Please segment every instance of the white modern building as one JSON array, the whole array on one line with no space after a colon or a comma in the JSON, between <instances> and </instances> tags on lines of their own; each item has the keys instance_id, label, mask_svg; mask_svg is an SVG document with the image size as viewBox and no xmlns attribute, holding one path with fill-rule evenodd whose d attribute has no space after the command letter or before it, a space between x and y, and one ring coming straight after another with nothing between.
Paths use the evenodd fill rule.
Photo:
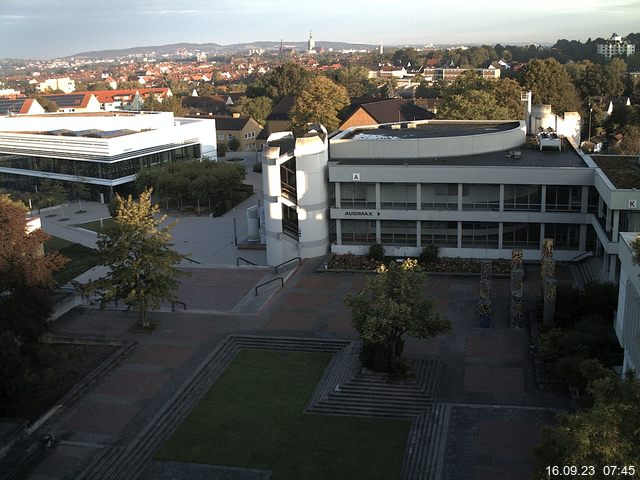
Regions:
<instances>
[{"instance_id":1,"label":"white modern building","mask_svg":"<svg viewBox=\"0 0 640 480\"><path fill-rule=\"evenodd\" d=\"M622 233L619 252L620 268L618 307L614 326L617 337L624 352L623 372L633 370L640 374L640 267L634 261L634 255L631 244L640 234L636 233Z\"/></svg>"},{"instance_id":2,"label":"white modern building","mask_svg":"<svg viewBox=\"0 0 640 480\"><path fill-rule=\"evenodd\" d=\"M635 45L630 43L614 32L611 37L603 43L597 44L597 53L604 56L605 60L609 60L615 56L620 56L624 55L629 56L635 54Z\"/></svg>"},{"instance_id":3,"label":"white modern building","mask_svg":"<svg viewBox=\"0 0 640 480\"><path fill-rule=\"evenodd\" d=\"M17 115L0 117L0 179L5 186L23 189L36 187L41 179L49 179L86 183L92 186L95 196L99 193L107 200L115 190L126 193L137 173L142 167L189 159L208 158L216 160L216 136L215 121L206 119L175 118L171 112L130 112L104 113L69 114L53 113L37 115Z\"/></svg>"}]
</instances>

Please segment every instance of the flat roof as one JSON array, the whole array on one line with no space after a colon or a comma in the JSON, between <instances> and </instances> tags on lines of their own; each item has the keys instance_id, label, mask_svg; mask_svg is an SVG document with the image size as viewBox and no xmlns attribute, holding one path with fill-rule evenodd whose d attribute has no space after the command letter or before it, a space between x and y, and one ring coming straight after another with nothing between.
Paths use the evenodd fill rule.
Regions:
<instances>
[{"instance_id":1,"label":"flat roof","mask_svg":"<svg viewBox=\"0 0 640 480\"><path fill-rule=\"evenodd\" d=\"M589 167L575 150L564 139L562 152L555 149L545 149L541 151L536 145L529 142L517 149L470 155L436 158L348 158L330 159L332 163L339 165L369 165L373 166L396 165L423 165L446 166L488 166L558 168L556 167L585 168Z\"/></svg>"},{"instance_id":2,"label":"flat roof","mask_svg":"<svg viewBox=\"0 0 640 480\"><path fill-rule=\"evenodd\" d=\"M416 138L429 138L448 137L467 136L507 131L520 128L520 122L516 121L490 122L449 121L441 122L421 121L414 124L410 122L398 124L387 124L371 127L357 127L345 134L339 139L360 140L386 140ZM390 128L399 124L402 128ZM407 128L408 125L415 125L415 128Z\"/></svg>"},{"instance_id":3,"label":"flat roof","mask_svg":"<svg viewBox=\"0 0 640 480\"><path fill-rule=\"evenodd\" d=\"M623 155L590 155L595 162L603 171L616 188L621 189L632 189L636 188L640 189L640 172L639 157L636 155L629 156Z\"/></svg>"}]
</instances>

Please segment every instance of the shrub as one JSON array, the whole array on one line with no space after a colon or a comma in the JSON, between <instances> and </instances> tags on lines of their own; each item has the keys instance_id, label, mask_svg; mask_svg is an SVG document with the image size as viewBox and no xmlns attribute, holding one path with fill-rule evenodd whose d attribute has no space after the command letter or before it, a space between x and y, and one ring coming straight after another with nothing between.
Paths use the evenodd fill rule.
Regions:
<instances>
[{"instance_id":1,"label":"shrub","mask_svg":"<svg viewBox=\"0 0 640 480\"><path fill-rule=\"evenodd\" d=\"M383 246L379 243L375 243L370 246L368 255L370 259L381 262L384 261L385 254L385 250Z\"/></svg>"},{"instance_id":2,"label":"shrub","mask_svg":"<svg viewBox=\"0 0 640 480\"><path fill-rule=\"evenodd\" d=\"M261 162L257 162L259 163L254 164L252 170L257 173L262 173L263 169L262 167L262 163Z\"/></svg>"},{"instance_id":3,"label":"shrub","mask_svg":"<svg viewBox=\"0 0 640 480\"><path fill-rule=\"evenodd\" d=\"M435 245L426 245L422 250L419 258L422 265L426 267L427 266L435 264L437 262L439 255L439 247Z\"/></svg>"}]
</instances>

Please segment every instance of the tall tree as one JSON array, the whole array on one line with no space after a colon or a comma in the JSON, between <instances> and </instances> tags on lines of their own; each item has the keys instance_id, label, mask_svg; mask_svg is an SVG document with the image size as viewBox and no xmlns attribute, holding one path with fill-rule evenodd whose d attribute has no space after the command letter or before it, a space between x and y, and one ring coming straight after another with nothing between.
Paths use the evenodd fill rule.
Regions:
<instances>
[{"instance_id":1,"label":"tall tree","mask_svg":"<svg viewBox=\"0 0 640 480\"><path fill-rule=\"evenodd\" d=\"M172 231L175 224L161 225L166 219L165 215L158 215L159 207L151 202L151 190L144 190L136 202L131 196L125 199L117 195L118 205L113 224L99 232L98 251L103 264L110 268L105 277L88 283L85 287L86 294L97 293L103 309L109 301L122 299L129 307L138 312L141 326L148 327L147 312L151 309L158 307L163 300L175 300L174 291L179 285L179 277L185 273L176 267L185 256L171 249Z\"/></svg>"},{"instance_id":2,"label":"tall tree","mask_svg":"<svg viewBox=\"0 0 640 480\"><path fill-rule=\"evenodd\" d=\"M314 75L304 68L294 63L289 62L277 67L247 87L247 96L251 97L266 96L277 102L284 96L296 96L301 93L310 78Z\"/></svg>"},{"instance_id":3,"label":"tall tree","mask_svg":"<svg viewBox=\"0 0 640 480\"><path fill-rule=\"evenodd\" d=\"M234 106L233 111L244 116L249 116L253 118L262 125L266 125L266 119L273 109L273 101L268 97L262 96L251 98L244 96L243 95Z\"/></svg>"},{"instance_id":4,"label":"tall tree","mask_svg":"<svg viewBox=\"0 0 640 480\"><path fill-rule=\"evenodd\" d=\"M349 100L346 89L342 86L337 84L325 77L314 77L309 81L304 89L296 98L290 113L291 123L293 130L298 134L302 134L305 130L308 123L322 123L329 132L336 130L339 125L338 112L348 104Z\"/></svg>"},{"instance_id":5,"label":"tall tree","mask_svg":"<svg viewBox=\"0 0 640 480\"><path fill-rule=\"evenodd\" d=\"M147 111L154 111L173 112L175 116L185 116L188 112L186 108L182 106L182 102L180 98L174 95L166 98L161 102L156 99L153 95L149 95L143 102L143 109Z\"/></svg>"},{"instance_id":6,"label":"tall tree","mask_svg":"<svg viewBox=\"0 0 640 480\"><path fill-rule=\"evenodd\" d=\"M331 73L330 78L340 85L344 86L348 93L349 97L359 97L367 95L372 95L375 90L375 86L369 79L368 68L361 66L353 66L351 67L341 68Z\"/></svg>"},{"instance_id":7,"label":"tall tree","mask_svg":"<svg viewBox=\"0 0 640 480\"><path fill-rule=\"evenodd\" d=\"M566 69L556 60L552 58L548 58L543 60L538 59L532 60L522 68L519 79L522 86L526 89L532 91L533 103L550 104L556 113L560 113L570 111L576 111L580 104L580 100L577 92Z\"/></svg>"},{"instance_id":8,"label":"tall tree","mask_svg":"<svg viewBox=\"0 0 640 480\"><path fill-rule=\"evenodd\" d=\"M416 260L406 259L401 266L392 261L389 267L380 266L375 275L367 279L365 287L357 295L347 295L345 302L352 310L352 323L364 342L362 358L365 366L382 368L392 374L403 369L402 354L404 342L403 337L407 334L415 338L429 338L445 333L451 329L450 322L433 311L433 302L424 296L424 287L425 275ZM382 363L379 356L383 357Z\"/></svg>"}]
</instances>

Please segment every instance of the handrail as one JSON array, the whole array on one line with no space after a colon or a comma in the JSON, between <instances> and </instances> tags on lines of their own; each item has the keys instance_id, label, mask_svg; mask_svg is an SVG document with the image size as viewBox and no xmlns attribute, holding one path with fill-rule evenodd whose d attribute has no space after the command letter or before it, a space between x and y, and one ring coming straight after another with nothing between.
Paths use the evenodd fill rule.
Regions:
<instances>
[{"instance_id":1,"label":"handrail","mask_svg":"<svg viewBox=\"0 0 640 480\"><path fill-rule=\"evenodd\" d=\"M187 260L193 263L200 264L201 264L201 262L194 260L186 256L183 256L183 259Z\"/></svg>"},{"instance_id":2,"label":"handrail","mask_svg":"<svg viewBox=\"0 0 640 480\"><path fill-rule=\"evenodd\" d=\"M589 257L593 256L593 252L589 250L577 255L569 260L570 263L576 263L579 261Z\"/></svg>"},{"instance_id":3,"label":"handrail","mask_svg":"<svg viewBox=\"0 0 640 480\"><path fill-rule=\"evenodd\" d=\"M283 266L295 260L298 260L300 266L301 264L301 257L294 257L276 266L275 267L275 274L278 274L278 269Z\"/></svg>"},{"instance_id":4,"label":"handrail","mask_svg":"<svg viewBox=\"0 0 640 480\"><path fill-rule=\"evenodd\" d=\"M179 301L172 301L172 312L175 312L175 305L178 304L182 305L184 310L187 310L187 306L186 303Z\"/></svg>"},{"instance_id":5,"label":"handrail","mask_svg":"<svg viewBox=\"0 0 640 480\"><path fill-rule=\"evenodd\" d=\"M281 277L277 277L275 278L270 280L266 282L256 286L254 290L257 297L258 293L258 289L263 286L265 286L275 281L280 280L281 283L280 287L283 287L284 285L284 279Z\"/></svg>"},{"instance_id":6,"label":"handrail","mask_svg":"<svg viewBox=\"0 0 640 480\"><path fill-rule=\"evenodd\" d=\"M244 261L245 262L250 265L257 265L257 264L248 260L240 256L236 258L236 266L239 266L240 260Z\"/></svg>"}]
</instances>

